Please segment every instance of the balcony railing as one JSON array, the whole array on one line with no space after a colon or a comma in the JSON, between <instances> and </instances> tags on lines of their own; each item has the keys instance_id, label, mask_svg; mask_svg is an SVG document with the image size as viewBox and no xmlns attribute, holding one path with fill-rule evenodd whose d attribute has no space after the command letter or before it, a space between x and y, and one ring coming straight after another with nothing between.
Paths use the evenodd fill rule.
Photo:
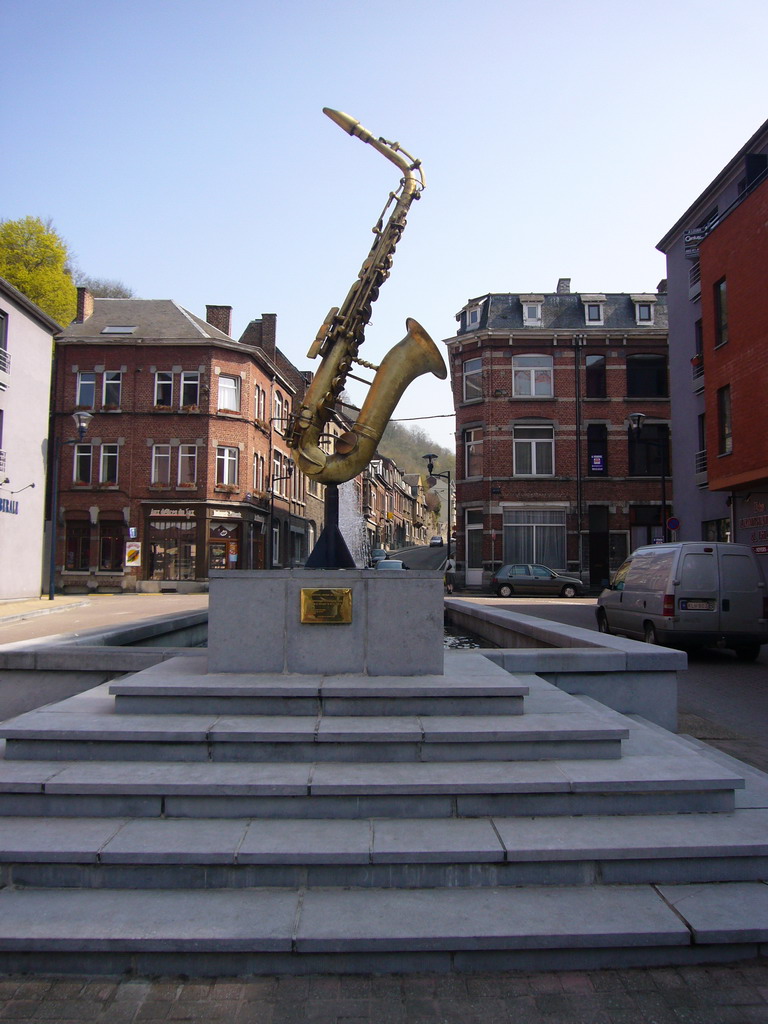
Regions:
<instances>
[{"instance_id":1,"label":"balcony railing","mask_svg":"<svg viewBox=\"0 0 768 1024\"><path fill-rule=\"evenodd\" d=\"M7 350L0 348L0 370L6 373L10 373L11 359L10 353Z\"/></svg>"},{"instance_id":2,"label":"balcony railing","mask_svg":"<svg viewBox=\"0 0 768 1024\"><path fill-rule=\"evenodd\" d=\"M6 469L6 453L4 450L0 450L0 473L4 473Z\"/></svg>"}]
</instances>

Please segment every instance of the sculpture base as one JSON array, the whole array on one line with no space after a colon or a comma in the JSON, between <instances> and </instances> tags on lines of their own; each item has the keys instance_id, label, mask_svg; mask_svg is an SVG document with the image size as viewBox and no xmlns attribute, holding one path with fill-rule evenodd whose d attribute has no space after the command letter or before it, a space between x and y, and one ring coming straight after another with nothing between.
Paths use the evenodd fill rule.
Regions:
<instances>
[{"instance_id":1,"label":"sculpture base","mask_svg":"<svg viewBox=\"0 0 768 1024\"><path fill-rule=\"evenodd\" d=\"M373 676L414 676L443 673L444 602L442 574L431 571L408 571L288 569L256 571L215 571L210 573L209 634L209 672L334 674L361 673ZM331 621L332 611L323 612L322 603L333 604L334 591L351 590L351 621ZM328 595L319 595L319 615L328 614L327 620L307 619L306 610L312 592L329 591ZM302 622L302 590L304 594L305 617Z\"/></svg>"}]
</instances>

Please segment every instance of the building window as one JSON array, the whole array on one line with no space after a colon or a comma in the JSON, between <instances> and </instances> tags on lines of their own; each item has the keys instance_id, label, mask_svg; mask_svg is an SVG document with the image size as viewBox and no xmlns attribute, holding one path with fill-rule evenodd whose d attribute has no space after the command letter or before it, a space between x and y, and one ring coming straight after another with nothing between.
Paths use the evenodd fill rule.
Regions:
<instances>
[{"instance_id":1,"label":"building window","mask_svg":"<svg viewBox=\"0 0 768 1024\"><path fill-rule=\"evenodd\" d=\"M199 406L200 375L198 371L183 371L181 375L181 393L180 400L182 408L195 407Z\"/></svg>"},{"instance_id":2,"label":"building window","mask_svg":"<svg viewBox=\"0 0 768 1024\"><path fill-rule=\"evenodd\" d=\"M514 475L519 476L551 476L554 472L554 429L550 426L521 426L514 428Z\"/></svg>"},{"instance_id":3,"label":"building window","mask_svg":"<svg viewBox=\"0 0 768 1024\"><path fill-rule=\"evenodd\" d=\"M153 519L149 521L148 542L148 566L149 578L155 580L182 580L195 578L197 524L194 519L180 519L158 520Z\"/></svg>"},{"instance_id":4,"label":"building window","mask_svg":"<svg viewBox=\"0 0 768 1024\"><path fill-rule=\"evenodd\" d=\"M74 446L74 457L73 478L75 483L82 484L90 484L92 479L92 446L89 444L78 444Z\"/></svg>"},{"instance_id":5,"label":"building window","mask_svg":"<svg viewBox=\"0 0 768 1024\"><path fill-rule=\"evenodd\" d=\"M155 485L170 486L171 448L169 444L158 444L152 447L152 456L151 483Z\"/></svg>"},{"instance_id":6,"label":"building window","mask_svg":"<svg viewBox=\"0 0 768 1024\"><path fill-rule=\"evenodd\" d=\"M667 424L649 424L645 423L639 436L635 430L629 429L628 433L629 475L634 476L659 476L669 474L669 455L668 448L669 432Z\"/></svg>"},{"instance_id":7,"label":"building window","mask_svg":"<svg viewBox=\"0 0 768 1024\"><path fill-rule=\"evenodd\" d=\"M218 411L236 412L240 412L240 389L241 381L240 377L220 375L218 387Z\"/></svg>"},{"instance_id":8,"label":"building window","mask_svg":"<svg viewBox=\"0 0 768 1024\"><path fill-rule=\"evenodd\" d=\"M154 403L156 407L165 407L170 408L172 404L173 380L173 373L166 371L157 371L155 375L155 396Z\"/></svg>"},{"instance_id":9,"label":"building window","mask_svg":"<svg viewBox=\"0 0 768 1024\"><path fill-rule=\"evenodd\" d=\"M96 377L95 372L80 372L77 376L77 387L76 404L79 408L90 409L94 408L95 402L95 381Z\"/></svg>"},{"instance_id":10,"label":"building window","mask_svg":"<svg viewBox=\"0 0 768 1024\"><path fill-rule=\"evenodd\" d=\"M482 358L474 358L465 361L463 364L463 391L464 401L471 401L483 398L482 377Z\"/></svg>"},{"instance_id":11,"label":"building window","mask_svg":"<svg viewBox=\"0 0 768 1024\"><path fill-rule=\"evenodd\" d=\"M542 303L539 301L529 301L522 301L523 315L523 326L532 327L536 327L541 326L542 316Z\"/></svg>"},{"instance_id":12,"label":"building window","mask_svg":"<svg viewBox=\"0 0 768 1024\"><path fill-rule=\"evenodd\" d=\"M103 386L103 406L110 408L119 408L121 404L121 387L122 375L121 371L107 371L104 373Z\"/></svg>"},{"instance_id":13,"label":"building window","mask_svg":"<svg viewBox=\"0 0 768 1024\"><path fill-rule=\"evenodd\" d=\"M99 538L99 570L104 571L122 571L123 567L124 537L123 526L119 521L105 521L100 523Z\"/></svg>"},{"instance_id":14,"label":"building window","mask_svg":"<svg viewBox=\"0 0 768 1024\"><path fill-rule=\"evenodd\" d=\"M255 386L254 403L254 418L258 421L264 422L265 416L265 391L257 385Z\"/></svg>"},{"instance_id":15,"label":"building window","mask_svg":"<svg viewBox=\"0 0 768 1024\"><path fill-rule=\"evenodd\" d=\"M86 521L69 521L66 528L65 569L69 571L88 571L90 559L90 523Z\"/></svg>"},{"instance_id":16,"label":"building window","mask_svg":"<svg viewBox=\"0 0 768 1024\"><path fill-rule=\"evenodd\" d=\"M483 430L479 427L468 429L464 431L465 456L465 477L479 477L483 475L482 443L483 439Z\"/></svg>"},{"instance_id":17,"label":"building window","mask_svg":"<svg viewBox=\"0 0 768 1024\"><path fill-rule=\"evenodd\" d=\"M601 326L604 322L604 313L605 295L601 294L583 295L581 297L584 308L585 323L590 326Z\"/></svg>"},{"instance_id":18,"label":"building window","mask_svg":"<svg viewBox=\"0 0 768 1024\"><path fill-rule=\"evenodd\" d=\"M727 283L725 278L721 278L714 286L715 320L715 343L716 347L724 344L728 342L728 317L727 294Z\"/></svg>"},{"instance_id":19,"label":"building window","mask_svg":"<svg viewBox=\"0 0 768 1024\"><path fill-rule=\"evenodd\" d=\"M481 316L482 305L478 304L467 309L466 316L466 324L467 330L474 330L479 327Z\"/></svg>"},{"instance_id":20,"label":"building window","mask_svg":"<svg viewBox=\"0 0 768 1024\"><path fill-rule=\"evenodd\" d=\"M607 451L607 426L603 424L589 424L587 428L588 456L588 471L590 475L603 476L608 474Z\"/></svg>"},{"instance_id":21,"label":"building window","mask_svg":"<svg viewBox=\"0 0 768 1024\"><path fill-rule=\"evenodd\" d=\"M179 485L187 485L196 483L197 465L197 447L193 444L183 444L179 446L178 463L178 481Z\"/></svg>"},{"instance_id":22,"label":"building window","mask_svg":"<svg viewBox=\"0 0 768 1024\"><path fill-rule=\"evenodd\" d=\"M718 455L729 455L733 449L730 385L717 390L717 399Z\"/></svg>"},{"instance_id":23,"label":"building window","mask_svg":"<svg viewBox=\"0 0 768 1024\"><path fill-rule=\"evenodd\" d=\"M627 379L627 396L632 397L668 397L668 384L667 361L665 356L654 354L637 354L628 356L626 361Z\"/></svg>"},{"instance_id":24,"label":"building window","mask_svg":"<svg viewBox=\"0 0 768 1024\"><path fill-rule=\"evenodd\" d=\"M239 450L235 447L218 447L216 458L216 483L219 485L238 485L238 468Z\"/></svg>"},{"instance_id":25,"label":"building window","mask_svg":"<svg viewBox=\"0 0 768 1024\"><path fill-rule=\"evenodd\" d=\"M636 310L636 320L639 323L653 324L653 305L650 303L637 303Z\"/></svg>"},{"instance_id":26,"label":"building window","mask_svg":"<svg viewBox=\"0 0 768 1024\"><path fill-rule=\"evenodd\" d=\"M586 398L602 398L606 397L606 357L601 354L586 355L585 372L586 370Z\"/></svg>"},{"instance_id":27,"label":"building window","mask_svg":"<svg viewBox=\"0 0 768 1024\"><path fill-rule=\"evenodd\" d=\"M503 560L506 564L525 563L537 563L545 565L557 571L566 568L566 519L564 510L556 509L508 509L504 511L503 530Z\"/></svg>"},{"instance_id":28,"label":"building window","mask_svg":"<svg viewBox=\"0 0 768 1024\"><path fill-rule=\"evenodd\" d=\"M553 393L553 362L551 356L526 355L515 355L513 359L513 394L517 397L550 397Z\"/></svg>"},{"instance_id":29,"label":"building window","mask_svg":"<svg viewBox=\"0 0 768 1024\"><path fill-rule=\"evenodd\" d=\"M118 468L119 448L118 444L111 443L107 444L102 444L100 458L100 483L112 486L117 485L118 479Z\"/></svg>"}]
</instances>

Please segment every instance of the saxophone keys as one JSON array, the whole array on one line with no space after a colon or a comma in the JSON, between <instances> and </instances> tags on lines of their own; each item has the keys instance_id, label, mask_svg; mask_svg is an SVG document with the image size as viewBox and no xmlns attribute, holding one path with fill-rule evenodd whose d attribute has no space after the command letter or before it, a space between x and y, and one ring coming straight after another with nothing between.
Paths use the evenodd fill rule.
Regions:
<instances>
[{"instance_id":1,"label":"saxophone keys","mask_svg":"<svg viewBox=\"0 0 768 1024\"><path fill-rule=\"evenodd\" d=\"M339 307L332 307L327 315L307 353L307 358L314 359L320 353L321 349L335 318L339 311Z\"/></svg>"}]
</instances>

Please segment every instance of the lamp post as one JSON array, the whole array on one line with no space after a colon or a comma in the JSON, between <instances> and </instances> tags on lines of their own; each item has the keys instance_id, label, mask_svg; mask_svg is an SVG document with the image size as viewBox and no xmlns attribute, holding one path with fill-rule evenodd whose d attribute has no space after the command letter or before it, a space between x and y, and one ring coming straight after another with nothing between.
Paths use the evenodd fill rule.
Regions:
<instances>
[{"instance_id":1,"label":"lamp post","mask_svg":"<svg viewBox=\"0 0 768 1024\"><path fill-rule=\"evenodd\" d=\"M641 436L646 414L639 412L634 412L629 415L630 428L634 434L636 442L643 441L644 444L660 449L661 455L661 507L662 529L662 539L665 543L669 540L667 525L666 502L666 482L668 470L667 464L668 448L668 437L660 439L648 439Z\"/></svg>"},{"instance_id":2,"label":"lamp post","mask_svg":"<svg viewBox=\"0 0 768 1024\"><path fill-rule=\"evenodd\" d=\"M448 485L447 510L447 561L451 560L451 475L450 471L438 472L434 472L434 462L439 456L433 453L429 453L421 457L427 461L428 477L429 486L434 488L437 478L447 479Z\"/></svg>"},{"instance_id":3,"label":"lamp post","mask_svg":"<svg viewBox=\"0 0 768 1024\"><path fill-rule=\"evenodd\" d=\"M274 512L275 484L283 480L290 480L293 476L295 466L293 462L289 461L286 466L286 471L284 475L276 476L272 478L270 490L270 557L269 559L270 569L274 569ZM289 549L290 546L291 498L289 494L288 499L289 528Z\"/></svg>"},{"instance_id":4,"label":"lamp post","mask_svg":"<svg viewBox=\"0 0 768 1024\"><path fill-rule=\"evenodd\" d=\"M78 438L64 441L59 441L54 428L51 485L51 527L49 577L49 600L54 600L55 594L55 576L57 537L58 500L58 489L61 445L72 446L81 443L93 418L91 413L81 411L72 414L78 433Z\"/></svg>"}]
</instances>

